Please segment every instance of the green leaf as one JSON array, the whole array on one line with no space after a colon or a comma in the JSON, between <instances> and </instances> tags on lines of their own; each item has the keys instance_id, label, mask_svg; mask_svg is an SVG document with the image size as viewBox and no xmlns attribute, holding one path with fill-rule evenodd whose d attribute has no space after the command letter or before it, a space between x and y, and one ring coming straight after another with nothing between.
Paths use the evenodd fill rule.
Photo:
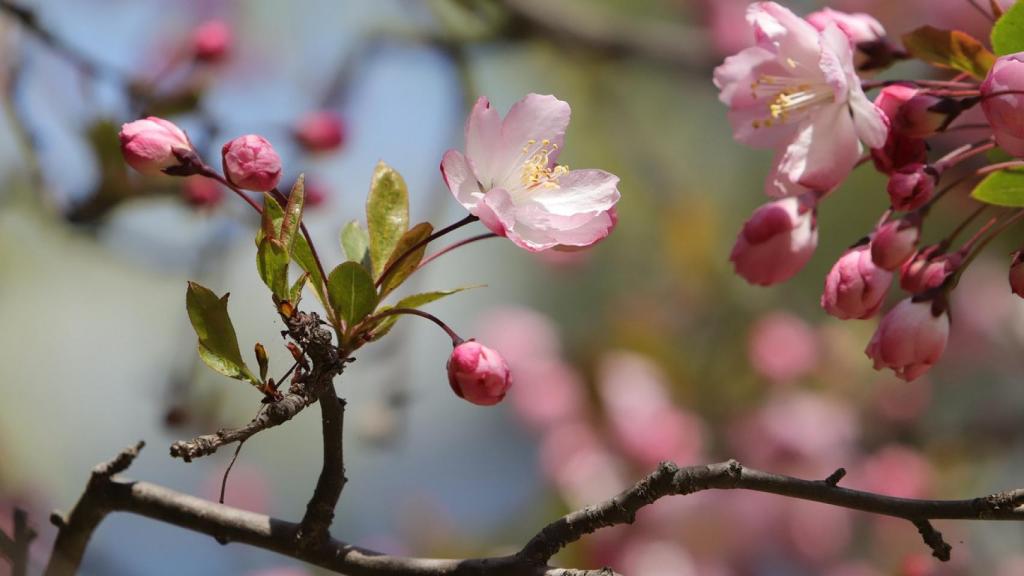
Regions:
<instances>
[{"instance_id":1,"label":"green leaf","mask_svg":"<svg viewBox=\"0 0 1024 576\"><path fill-rule=\"evenodd\" d=\"M288 198L284 211L284 216L280 228L280 233L279 238L282 244L287 248L290 253L295 238L300 225L303 211L305 195L304 190L304 175L300 174L298 178L293 186Z\"/></svg>"},{"instance_id":2,"label":"green leaf","mask_svg":"<svg viewBox=\"0 0 1024 576\"><path fill-rule=\"evenodd\" d=\"M275 239L265 238L259 244L257 252L257 267L259 275L266 285L279 300L290 300L288 277L289 256L283 245Z\"/></svg>"},{"instance_id":3,"label":"green leaf","mask_svg":"<svg viewBox=\"0 0 1024 576\"><path fill-rule=\"evenodd\" d=\"M991 34L991 43L996 55L1001 56L1024 51L1024 2L1017 2L1004 12L994 25Z\"/></svg>"},{"instance_id":4,"label":"green leaf","mask_svg":"<svg viewBox=\"0 0 1024 576\"><path fill-rule=\"evenodd\" d=\"M903 36L903 44L913 56L936 66L958 70L969 74L979 80L984 79L995 60L995 56L976 39L962 31L956 30L943 30L928 26L923 26Z\"/></svg>"},{"instance_id":5,"label":"green leaf","mask_svg":"<svg viewBox=\"0 0 1024 576\"><path fill-rule=\"evenodd\" d=\"M482 285L475 285L452 289L427 292L414 294L401 299L393 306L384 307L380 311L388 310L394 308L418 308L425 305L450 295L460 292L480 287ZM399 315L390 315L381 319L374 329L373 334L373 340L377 340L387 334L393 327L399 318Z\"/></svg>"},{"instance_id":6,"label":"green leaf","mask_svg":"<svg viewBox=\"0 0 1024 576\"><path fill-rule=\"evenodd\" d=\"M201 358L210 368L228 377L240 380L246 380L259 387L262 383L250 370L242 359L235 331L227 311L228 294L218 298L213 292L197 283L189 282L186 297L186 307L192 325L198 337L198 351Z\"/></svg>"},{"instance_id":7,"label":"green leaf","mask_svg":"<svg viewBox=\"0 0 1024 576\"><path fill-rule=\"evenodd\" d=\"M382 283L380 293L381 299L401 285L415 270L423 258L427 245L420 246L400 261L397 260L410 249L427 238L433 231L432 225L424 222L416 225L405 233L398 242L384 269L390 271Z\"/></svg>"},{"instance_id":8,"label":"green leaf","mask_svg":"<svg viewBox=\"0 0 1024 576\"><path fill-rule=\"evenodd\" d=\"M366 205L367 224L369 236L369 250L372 266L373 278L378 278L399 240L408 229L409 221L409 207L407 186L400 174L382 161L378 163L374 172Z\"/></svg>"},{"instance_id":9,"label":"green leaf","mask_svg":"<svg viewBox=\"0 0 1024 576\"><path fill-rule=\"evenodd\" d=\"M972 192L972 197L979 201L998 206L1019 208L1024 206L1024 170L1004 170L992 173L979 183Z\"/></svg>"},{"instance_id":10,"label":"green leaf","mask_svg":"<svg viewBox=\"0 0 1024 576\"><path fill-rule=\"evenodd\" d=\"M303 273L290 288L288 300L295 306L299 305L303 288L308 284L309 278L309 273Z\"/></svg>"},{"instance_id":11,"label":"green leaf","mask_svg":"<svg viewBox=\"0 0 1024 576\"><path fill-rule=\"evenodd\" d=\"M328 283L328 295L331 306L336 310L349 327L357 323L374 311L378 303L378 298L373 279L361 265L355 262L345 262L337 267L329 274Z\"/></svg>"},{"instance_id":12,"label":"green leaf","mask_svg":"<svg viewBox=\"0 0 1024 576\"><path fill-rule=\"evenodd\" d=\"M369 238L366 232L361 228L360 224L357 220L353 220L346 225L342 230L341 235L341 244L348 260L361 263L369 269L368 250L369 242Z\"/></svg>"},{"instance_id":13,"label":"green leaf","mask_svg":"<svg viewBox=\"0 0 1024 576\"><path fill-rule=\"evenodd\" d=\"M328 308L328 300L325 289L325 283L314 258L310 247L303 234L295 234L291 252L291 257L309 277L310 282L318 299L324 306ZM280 231L284 215L284 211L279 203L270 194L265 194L264 201L264 209L267 213L276 234ZM266 235L262 229L256 235L257 247Z\"/></svg>"}]
</instances>

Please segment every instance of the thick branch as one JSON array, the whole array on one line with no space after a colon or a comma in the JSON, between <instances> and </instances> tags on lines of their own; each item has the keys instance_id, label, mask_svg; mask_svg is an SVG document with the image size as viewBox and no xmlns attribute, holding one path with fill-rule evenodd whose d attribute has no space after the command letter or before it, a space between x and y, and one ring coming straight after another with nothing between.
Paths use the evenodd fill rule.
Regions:
<instances>
[{"instance_id":1,"label":"thick branch","mask_svg":"<svg viewBox=\"0 0 1024 576\"><path fill-rule=\"evenodd\" d=\"M307 509L301 523L301 529L298 536L300 542L304 547L317 548L329 539L329 529L334 517L335 508L347 481L344 462L343 429L345 401L337 397L333 385L328 385L320 396L320 405L322 414L323 466L313 495L307 505Z\"/></svg>"},{"instance_id":2,"label":"thick branch","mask_svg":"<svg viewBox=\"0 0 1024 576\"><path fill-rule=\"evenodd\" d=\"M708 489L744 489L775 494L906 519L913 523L939 559L948 559L950 549L928 520L939 519L983 520L1024 520L1024 490L1015 490L967 500L924 500L899 498L838 487L832 480L805 480L746 468L734 461L682 468L666 462L640 482L609 500L569 514L544 527L517 555L474 559L434 559L388 556L328 538L315 549L298 544L300 525L206 501L156 485L110 477L124 469L138 451L136 447L94 471L85 492L66 521L57 521L60 530L46 576L74 575L91 534L106 514L116 511L129 512L212 536L223 542L239 542L270 550L349 576L617 576L611 569L579 570L548 567L548 560L565 546L602 527L632 522L638 510L664 496L689 494Z\"/></svg>"},{"instance_id":3,"label":"thick branch","mask_svg":"<svg viewBox=\"0 0 1024 576\"><path fill-rule=\"evenodd\" d=\"M293 393L288 393L280 400L267 405L259 415L244 426L232 429L222 429L212 434L201 435L190 440L176 442L170 446L170 456L188 461L212 454L225 445L244 441L259 432L279 425L291 419L316 400L315 396L300 390Z\"/></svg>"},{"instance_id":4,"label":"thick branch","mask_svg":"<svg viewBox=\"0 0 1024 576\"><path fill-rule=\"evenodd\" d=\"M670 463L664 463L653 473L629 489L607 501L569 514L547 526L524 547L520 555L530 561L545 562L566 545L602 527L633 522L637 510L664 496L689 494L708 489L742 489L770 493L909 520L916 526L935 556L942 560L949 560L949 546L927 520L939 519L982 520L1024 520L1024 510L1019 509L1024 500L1024 490L1020 489L967 500L924 500L899 498L839 487L832 481L835 475L822 481L800 479L747 468L732 460L716 464L680 468Z\"/></svg>"}]
</instances>

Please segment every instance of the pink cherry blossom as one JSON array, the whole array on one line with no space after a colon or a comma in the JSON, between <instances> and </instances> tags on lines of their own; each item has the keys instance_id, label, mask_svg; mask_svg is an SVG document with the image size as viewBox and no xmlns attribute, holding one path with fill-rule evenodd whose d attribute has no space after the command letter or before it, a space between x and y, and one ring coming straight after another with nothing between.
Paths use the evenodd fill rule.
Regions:
<instances>
[{"instance_id":1,"label":"pink cherry blossom","mask_svg":"<svg viewBox=\"0 0 1024 576\"><path fill-rule=\"evenodd\" d=\"M867 356L873 360L875 369L890 368L900 379L913 380L923 375L938 361L944 351L949 336L949 318L948 313L936 311L933 301L927 300L916 302L908 298L896 305L882 320L866 350Z\"/></svg>"},{"instance_id":2,"label":"pink cherry blossom","mask_svg":"<svg viewBox=\"0 0 1024 576\"><path fill-rule=\"evenodd\" d=\"M119 133L120 147L125 160L131 167L143 174L151 175L160 174L166 169L180 165L181 161L175 153L176 150L192 150L192 145L185 133L173 123L158 117L151 116L146 118L124 124Z\"/></svg>"},{"instance_id":3,"label":"pink cherry blossom","mask_svg":"<svg viewBox=\"0 0 1024 576\"><path fill-rule=\"evenodd\" d=\"M508 365L499 353L474 341L466 341L455 347L447 363L447 368L450 386L458 396L474 404L486 406L496 404L502 400L511 385L511 375Z\"/></svg>"},{"instance_id":4,"label":"pink cherry blossom","mask_svg":"<svg viewBox=\"0 0 1024 576\"><path fill-rule=\"evenodd\" d=\"M584 247L592 245L609 235L615 224L613 208L619 199L618 177L604 171L593 169L573 170L557 163L570 117L570 105L552 96L530 94L512 106L503 121L484 96L478 99L466 124L466 153L450 149L443 157L441 171L447 185L457 200L493 232L532 252L558 247Z\"/></svg>"},{"instance_id":5,"label":"pink cherry blossom","mask_svg":"<svg viewBox=\"0 0 1024 576\"><path fill-rule=\"evenodd\" d=\"M232 140L224 145L222 149L223 166L225 175L232 184L244 189L262 192L270 191L276 187L281 177L282 166L280 158L268 140L261 136L255 135L245 135Z\"/></svg>"},{"instance_id":6,"label":"pink cherry blossom","mask_svg":"<svg viewBox=\"0 0 1024 576\"><path fill-rule=\"evenodd\" d=\"M997 144L1012 156L1024 157L1024 92L1024 51L998 58L981 86L982 101L981 105L985 115L994 130Z\"/></svg>"},{"instance_id":7,"label":"pink cherry blossom","mask_svg":"<svg viewBox=\"0 0 1024 576\"><path fill-rule=\"evenodd\" d=\"M892 273L876 266L872 260L870 245L861 245L847 251L836 263L827 276L824 291L821 298L821 306L828 314L841 319L863 319L873 317L881 307L893 277Z\"/></svg>"},{"instance_id":8,"label":"pink cherry blossom","mask_svg":"<svg viewBox=\"0 0 1024 576\"><path fill-rule=\"evenodd\" d=\"M200 176L191 176L184 179L182 190L182 198L190 205L197 208L213 208L220 204L224 196L224 190L221 185L211 179Z\"/></svg>"},{"instance_id":9,"label":"pink cherry blossom","mask_svg":"<svg viewBox=\"0 0 1024 576\"><path fill-rule=\"evenodd\" d=\"M918 451L905 446L891 444L881 448L878 452L870 456L852 472L847 483L850 487L902 498L925 498L929 496L934 470L928 460Z\"/></svg>"},{"instance_id":10,"label":"pink cherry blossom","mask_svg":"<svg viewBox=\"0 0 1024 576\"><path fill-rule=\"evenodd\" d=\"M731 252L730 259L734 265L736 273L752 284L768 286L786 281L800 271L810 259L817 245L818 235L814 212L814 201L811 194L798 198L785 198L760 206L743 226Z\"/></svg>"},{"instance_id":11,"label":"pink cherry blossom","mask_svg":"<svg viewBox=\"0 0 1024 576\"><path fill-rule=\"evenodd\" d=\"M849 39L836 23L830 23L820 32L811 24L774 2L756 2L748 8L747 19L754 30L757 44L730 57L714 71L714 82L720 91L720 100L731 108L729 114L736 139L751 146L776 150L775 164L766 182L766 193L775 197L799 195L809 190L830 191L846 178L860 157L863 143L871 148L881 147L885 142L888 129L885 117L865 96L855 70Z\"/></svg>"},{"instance_id":12,"label":"pink cherry blossom","mask_svg":"<svg viewBox=\"0 0 1024 576\"><path fill-rule=\"evenodd\" d=\"M862 43L878 41L886 37L886 31L880 22L870 15L865 13L848 13L825 7L821 10L807 15L805 19L818 30L823 31L831 24L835 24L848 38L853 48Z\"/></svg>"}]
</instances>

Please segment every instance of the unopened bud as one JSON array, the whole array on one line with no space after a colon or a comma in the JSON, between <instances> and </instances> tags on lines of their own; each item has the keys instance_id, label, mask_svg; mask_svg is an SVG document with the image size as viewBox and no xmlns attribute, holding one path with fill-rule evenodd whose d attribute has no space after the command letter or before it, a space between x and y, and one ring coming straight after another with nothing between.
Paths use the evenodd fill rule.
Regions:
<instances>
[{"instance_id":1,"label":"unopened bud","mask_svg":"<svg viewBox=\"0 0 1024 576\"><path fill-rule=\"evenodd\" d=\"M511 384L510 372L507 364L500 354L492 349L471 340L463 342L455 347L447 363L448 378L452 390L461 398L478 405L492 405L502 401Z\"/></svg>"},{"instance_id":2,"label":"unopened bud","mask_svg":"<svg viewBox=\"0 0 1024 576\"><path fill-rule=\"evenodd\" d=\"M154 175L176 167L182 166L181 153L192 152L192 145L185 133L174 124L161 118L151 116L149 117L124 124L119 133L120 147L125 160L131 167L143 174Z\"/></svg>"},{"instance_id":3,"label":"unopened bud","mask_svg":"<svg viewBox=\"0 0 1024 576\"><path fill-rule=\"evenodd\" d=\"M282 167L280 158L269 142L261 136L255 135L244 135L225 144L222 149L223 168L227 179L235 186L244 189L262 192L270 191L276 187L281 177Z\"/></svg>"}]
</instances>

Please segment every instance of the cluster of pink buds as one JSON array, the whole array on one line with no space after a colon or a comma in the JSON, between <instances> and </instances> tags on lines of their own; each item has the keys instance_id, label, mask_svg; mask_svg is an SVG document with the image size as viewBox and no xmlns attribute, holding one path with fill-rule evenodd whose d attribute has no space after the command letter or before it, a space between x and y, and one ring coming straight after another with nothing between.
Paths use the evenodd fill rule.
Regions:
<instances>
[{"instance_id":1,"label":"cluster of pink buds","mask_svg":"<svg viewBox=\"0 0 1024 576\"><path fill-rule=\"evenodd\" d=\"M775 200L757 209L741 230L730 257L738 274L752 284L771 285L793 278L811 258L817 244L816 206L833 192L858 165L872 165L889 179L886 188L890 207L873 230L841 256L826 277L820 304L827 313L839 319L868 319L882 311L893 280L909 295L886 314L866 350L876 368L891 368L901 379L914 380L936 363L945 349L949 328L949 292L955 288L961 274L986 244L1024 215L1022 208L999 214L979 223L972 237L958 244L957 240L988 207L983 198L961 224L935 244L919 246L924 219L937 202L958 184L1001 170L1022 167L1024 155L1024 52L996 57L978 41L971 67L956 62L951 48L948 65L942 61L943 43L934 38L954 38L948 44L976 42L961 32L922 29L904 37L905 51L894 46L879 23L866 14L848 14L828 9L801 18L775 2L756 2L748 8L747 19L754 32L755 44L726 59L713 73L737 140L755 147L774 149L775 160L764 189ZM885 67L896 60L915 57L917 51L928 54L921 59L963 72L947 80L863 81L860 71ZM972 140L930 160L930 152L950 142L931 142L932 137L954 131L971 131ZM1009 272L1012 292L1024 296L1024 264L1018 251ZM973 162L998 146L1014 159L978 168ZM963 113L979 104L988 125L957 124ZM878 88L873 102L866 94Z\"/></svg>"}]
</instances>

